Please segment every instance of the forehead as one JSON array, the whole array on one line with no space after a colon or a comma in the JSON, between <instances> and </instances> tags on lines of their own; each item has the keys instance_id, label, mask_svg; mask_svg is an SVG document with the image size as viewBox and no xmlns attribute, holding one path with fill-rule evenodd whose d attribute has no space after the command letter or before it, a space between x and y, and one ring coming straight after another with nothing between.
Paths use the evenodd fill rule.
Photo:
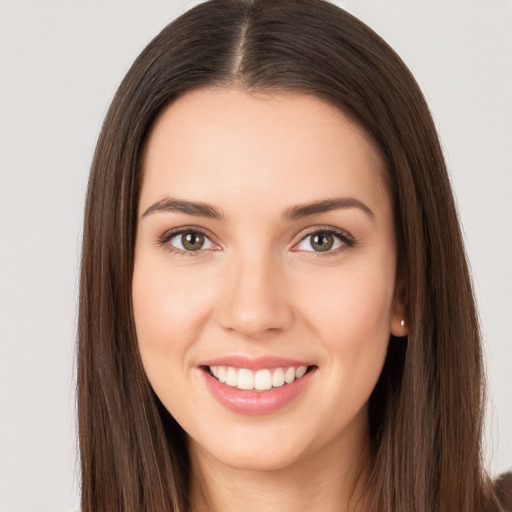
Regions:
<instances>
[{"instance_id":1,"label":"forehead","mask_svg":"<svg viewBox=\"0 0 512 512\"><path fill-rule=\"evenodd\" d=\"M143 186L140 205L168 194L212 202L212 195L222 194L227 208L231 199L245 198L247 204L257 203L265 197L275 198L269 203L304 202L321 197L351 194L371 195L375 201L387 195L384 163L375 147L363 131L337 108L313 96L289 92L268 94L252 93L235 89L215 88L197 90L184 94L164 110L157 120L149 137L143 161Z\"/></svg>"}]
</instances>

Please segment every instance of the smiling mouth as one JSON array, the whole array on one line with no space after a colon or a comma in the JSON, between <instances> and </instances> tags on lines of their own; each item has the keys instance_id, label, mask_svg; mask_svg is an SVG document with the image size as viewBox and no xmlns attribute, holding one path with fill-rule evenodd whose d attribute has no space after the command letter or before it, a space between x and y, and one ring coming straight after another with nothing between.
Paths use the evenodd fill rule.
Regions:
<instances>
[{"instance_id":1,"label":"smiling mouth","mask_svg":"<svg viewBox=\"0 0 512 512\"><path fill-rule=\"evenodd\" d=\"M203 369L220 382L237 389L249 391L253 390L258 391L265 391L287 385L299 380L317 366L292 366L253 370L245 368L238 368L230 366L204 366Z\"/></svg>"}]
</instances>

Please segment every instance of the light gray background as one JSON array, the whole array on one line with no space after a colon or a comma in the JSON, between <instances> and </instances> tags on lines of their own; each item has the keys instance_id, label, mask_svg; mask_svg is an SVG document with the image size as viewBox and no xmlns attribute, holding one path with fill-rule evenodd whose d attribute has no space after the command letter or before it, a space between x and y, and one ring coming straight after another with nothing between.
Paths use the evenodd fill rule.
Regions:
<instances>
[{"instance_id":1,"label":"light gray background","mask_svg":"<svg viewBox=\"0 0 512 512\"><path fill-rule=\"evenodd\" d=\"M198 2L179 0L96 1L0 0L0 511L5 512L65 512L78 508L78 496L74 398L74 349L79 251L83 200L91 157L104 114L121 78L146 43L173 18ZM374 28L395 48L415 74L431 106L444 145L465 232L479 306L487 357L490 403L487 420L486 453L489 468L494 475L512 466L512 338L509 324L512 317L512 53L512 5L510 1L348 0L337 2Z\"/></svg>"}]
</instances>

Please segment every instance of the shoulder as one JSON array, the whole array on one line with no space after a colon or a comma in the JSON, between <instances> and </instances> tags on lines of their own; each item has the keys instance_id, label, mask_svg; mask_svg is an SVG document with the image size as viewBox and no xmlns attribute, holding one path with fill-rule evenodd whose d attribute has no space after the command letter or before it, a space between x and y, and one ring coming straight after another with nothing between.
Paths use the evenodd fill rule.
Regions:
<instances>
[{"instance_id":1,"label":"shoulder","mask_svg":"<svg viewBox=\"0 0 512 512\"><path fill-rule=\"evenodd\" d=\"M494 480L493 484L494 498L493 506L489 508L488 512L512 512L512 472L504 473Z\"/></svg>"}]
</instances>

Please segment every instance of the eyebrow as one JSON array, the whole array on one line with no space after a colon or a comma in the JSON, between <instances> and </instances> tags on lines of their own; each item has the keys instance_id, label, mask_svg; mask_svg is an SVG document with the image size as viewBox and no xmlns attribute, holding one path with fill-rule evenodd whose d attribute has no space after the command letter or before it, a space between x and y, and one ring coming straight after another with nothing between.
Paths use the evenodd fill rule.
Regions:
<instances>
[{"instance_id":1,"label":"eyebrow","mask_svg":"<svg viewBox=\"0 0 512 512\"><path fill-rule=\"evenodd\" d=\"M286 220L295 221L310 216L329 212L329 211L341 209L357 208L361 210L373 220L375 220L375 215L371 209L364 203L357 199L349 197L337 198L327 199L288 208L283 214L283 218Z\"/></svg>"},{"instance_id":2,"label":"eyebrow","mask_svg":"<svg viewBox=\"0 0 512 512\"><path fill-rule=\"evenodd\" d=\"M366 214L373 220L375 220L375 215L371 209L365 204L357 199L349 197L342 197L315 201L315 202L298 205L288 208L282 214L283 219L289 221L295 221L306 217L320 214L335 210L341 209L358 208ZM175 212L221 220L225 218L224 214L213 206L209 204L201 202L195 202L167 197L153 204L143 213L142 218L157 212Z\"/></svg>"},{"instance_id":3,"label":"eyebrow","mask_svg":"<svg viewBox=\"0 0 512 512\"><path fill-rule=\"evenodd\" d=\"M224 215L214 207L206 203L189 201L172 198L165 198L150 206L143 214L142 218L156 212L172 212L183 213L191 215L200 216L215 219L224 219Z\"/></svg>"}]
</instances>

